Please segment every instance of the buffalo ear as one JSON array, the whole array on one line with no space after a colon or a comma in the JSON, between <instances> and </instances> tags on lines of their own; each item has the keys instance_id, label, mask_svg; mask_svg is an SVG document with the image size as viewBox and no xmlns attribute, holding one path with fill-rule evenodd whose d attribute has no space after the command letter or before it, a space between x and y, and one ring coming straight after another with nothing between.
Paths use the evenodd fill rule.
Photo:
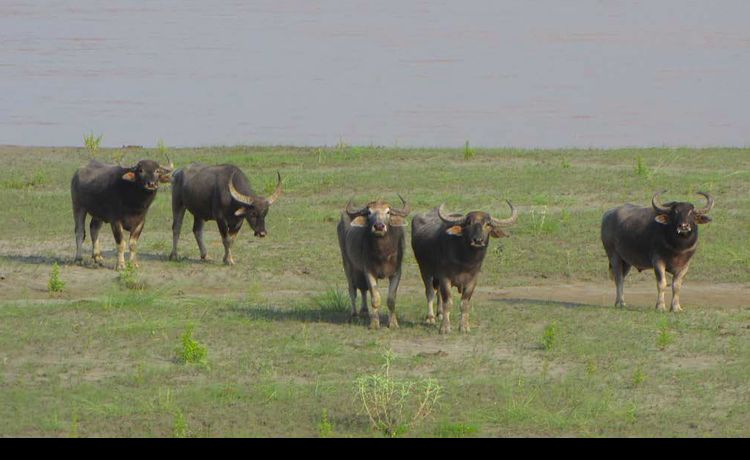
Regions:
<instances>
[{"instance_id":1,"label":"buffalo ear","mask_svg":"<svg viewBox=\"0 0 750 460\"><path fill-rule=\"evenodd\" d=\"M448 228L446 231L447 234L453 236L461 236L462 234L462 228L460 225L456 225Z\"/></svg>"},{"instance_id":2,"label":"buffalo ear","mask_svg":"<svg viewBox=\"0 0 750 460\"><path fill-rule=\"evenodd\" d=\"M351 226L356 227L366 227L367 225L367 219L363 216L357 216L357 217L353 219L350 223Z\"/></svg>"},{"instance_id":3,"label":"buffalo ear","mask_svg":"<svg viewBox=\"0 0 750 460\"><path fill-rule=\"evenodd\" d=\"M490 231L490 235L495 238L508 237L511 235L498 228L494 228Z\"/></svg>"},{"instance_id":4,"label":"buffalo ear","mask_svg":"<svg viewBox=\"0 0 750 460\"><path fill-rule=\"evenodd\" d=\"M667 225L669 222L669 216L665 214L657 214L657 215L654 220L659 223L663 225Z\"/></svg>"},{"instance_id":5,"label":"buffalo ear","mask_svg":"<svg viewBox=\"0 0 750 460\"><path fill-rule=\"evenodd\" d=\"M712 218L704 214L700 214L696 213L696 223L699 224L704 224L708 223L712 221Z\"/></svg>"},{"instance_id":6,"label":"buffalo ear","mask_svg":"<svg viewBox=\"0 0 750 460\"><path fill-rule=\"evenodd\" d=\"M134 182L136 181L136 174L132 171L127 171L122 177L122 179L127 181Z\"/></svg>"},{"instance_id":7,"label":"buffalo ear","mask_svg":"<svg viewBox=\"0 0 750 460\"><path fill-rule=\"evenodd\" d=\"M159 182L164 183L168 183L172 182L172 174L170 173L160 173L159 176Z\"/></svg>"},{"instance_id":8,"label":"buffalo ear","mask_svg":"<svg viewBox=\"0 0 750 460\"><path fill-rule=\"evenodd\" d=\"M407 222L405 218L400 216L392 215L390 218L390 225L396 227L402 227L407 226Z\"/></svg>"},{"instance_id":9,"label":"buffalo ear","mask_svg":"<svg viewBox=\"0 0 750 460\"><path fill-rule=\"evenodd\" d=\"M242 216L246 214L247 213L247 209L243 206L239 208L234 212L235 217L236 216Z\"/></svg>"}]
</instances>

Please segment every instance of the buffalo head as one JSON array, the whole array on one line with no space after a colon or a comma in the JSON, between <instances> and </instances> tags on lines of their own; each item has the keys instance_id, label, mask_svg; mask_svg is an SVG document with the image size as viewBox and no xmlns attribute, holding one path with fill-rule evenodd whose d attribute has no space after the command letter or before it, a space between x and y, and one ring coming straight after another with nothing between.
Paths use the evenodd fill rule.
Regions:
<instances>
[{"instance_id":1,"label":"buffalo head","mask_svg":"<svg viewBox=\"0 0 750 460\"><path fill-rule=\"evenodd\" d=\"M167 157L169 164L168 166L161 166L156 161L148 160L141 160L135 166L128 168L122 177L122 179L136 184L149 191L156 191L160 183L166 183L171 182L174 166L171 160Z\"/></svg>"},{"instance_id":2,"label":"buffalo head","mask_svg":"<svg viewBox=\"0 0 750 460\"><path fill-rule=\"evenodd\" d=\"M467 245L474 248L485 248L489 241L490 236L497 238L510 236L502 230L502 227L513 225L517 221L518 213L509 200L507 202L511 209L511 217L504 219L496 219L489 214L484 212L478 211L471 212L465 215L455 214L446 215L443 204L438 208L438 216L449 226L445 232L451 236L463 238Z\"/></svg>"},{"instance_id":3,"label":"buffalo head","mask_svg":"<svg viewBox=\"0 0 750 460\"><path fill-rule=\"evenodd\" d=\"M378 237L386 236L390 226L397 227L402 227L407 225L405 217L409 214L410 210L408 205L402 197L398 195L404 206L400 209L391 207L389 204L381 200L371 202L361 208L355 208L350 200L347 205L346 212L351 219L350 225L354 227L369 227L371 233Z\"/></svg>"},{"instance_id":4,"label":"buffalo head","mask_svg":"<svg viewBox=\"0 0 750 460\"><path fill-rule=\"evenodd\" d=\"M278 198L281 194L283 189L281 177L279 172L277 172L277 184L273 193L268 197L245 195L238 191L233 184L234 172L229 180L229 190L232 198L241 204L241 207L234 212L235 216L244 216L248 223L254 231L254 235L262 238L266 236L265 219L270 207Z\"/></svg>"},{"instance_id":5,"label":"buffalo head","mask_svg":"<svg viewBox=\"0 0 750 460\"><path fill-rule=\"evenodd\" d=\"M666 227L669 233L673 233L682 238L687 238L693 234L696 224L706 224L712 220L707 214L712 208L714 204L714 199L710 194L702 192L697 192L707 200L706 206L697 210L693 204L685 202L673 202L661 204L659 196L667 191L662 191L654 194L652 198L652 205L657 214L655 220Z\"/></svg>"}]
</instances>

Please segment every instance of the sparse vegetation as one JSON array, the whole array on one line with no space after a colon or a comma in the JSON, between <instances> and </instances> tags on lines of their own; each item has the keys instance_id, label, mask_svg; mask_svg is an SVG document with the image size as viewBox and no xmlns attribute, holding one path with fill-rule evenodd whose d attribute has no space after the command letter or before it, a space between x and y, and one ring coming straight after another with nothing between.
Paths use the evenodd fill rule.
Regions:
<instances>
[{"instance_id":1,"label":"sparse vegetation","mask_svg":"<svg viewBox=\"0 0 750 460\"><path fill-rule=\"evenodd\" d=\"M553 323L547 325L544 329L541 342L544 349L549 351L555 347L557 340L557 325L554 321Z\"/></svg>"},{"instance_id":2,"label":"sparse vegetation","mask_svg":"<svg viewBox=\"0 0 750 460\"><path fill-rule=\"evenodd\" d=\"M186 364L199 364L203 366L208 366L208 350L206 346L194 340L192 336L194 327L193 325L188 325L181 337L181 346L177 352L179 362Z\"/></svg>"},{"instance_id":3,"label":"sparse vegetation","mask_svg":"<svg viewBox=\"0 0 750 460\"><path fill-rule=\"evenodd\" d=\"M147 288L147 284L139 274L138 270L132 262L127 261L124 269L120 270L118 277L118 280L121 286L127 289L134 290L144 290Z\"/></svg>"},{"instance_id":4,"label":"sparse vegetation","mask_svg":"<svg viewBox=\"0 0 750 460\"><path fill-rule=\"evenodd\" d=\"M70 177L88 156L83 148L0 147L0 184L45 176L40 186L0 189L0 326L0 434L21 437L175 437L321 436L324 408L335 437L383 436L363 412L352 383L358 375L382 373L382 349L392 349L397 356L389 372L396 381L434 378L443 389L436 409L402 436L542 437L546 436L637 437L747 436L748 418L740 395L750 394L748 310L743 287L750 282L750 203L747 199L749 149L482 150L470 161L463 161L463 149L397 149L365 146L358 160L350 148L324 147L322 165L314 148L235 146L169 149L176 165L233 163L245 170L258 191L280 171L288 187L267 215L268 238L256 239L245 223L234 244L236 267L221 264L223 248L215 224L205 224L205 237L211 261L201 262L192 233L190 215L182 228L180 262L166 262L172 240L170 190L161 190L149 211L140 246L138 276L149 282L146 290L124 288L112 268L117 256L108 224L99 235L106 268L70 265L75 249L70 202ZM412 216L445 202L450 211L488 210L507 217L506 197L519 209L519 223L509 229L512 237L493 240L471 305L472 333L445 337L424 323L426 308L423 285L408 241L397 307L401 329L368 331L363 324L349 323L349 307L335 228L350 193L358 204L378 193L399 191L413 207ZM682 291L682 314L655 312L653 272L632 270L626 283L627 309L613 308L614 291L598 232L603 211L624 201L647 205L654 190L670 189L667 199L686 199L693 190L708 190L717 197L713 223L701 227L701 241ZM195 324L192 339L206 346L209 366L176 364L186 324ZM48 294L48 274L57 260L65 286L62 296ZM558 325L551 351L541 344L545 326ZM655 172L645 179L633 173L637 155ZM130 159L144 152L101 147L100 158L124 150ZM539 232L530 214L546 207L546 219ZM386 315L387 282L380 282L381 315ZM659 349L660 319L672 343ZM91 251L88 225L83 257ZM461 314L457 295L451 320ZM563 157L571 162L571 170L559 167ZM644 381L636 386L638 367L642 369Z\"/></svg>"},{"instance_id":5,"label":"sparse vegetation","mask_svg":"<svg viewBox=\"0 0 750 460\"><path fill-rule=\"evenodd\" d=\"M48 283L48 291L51 293L57 293L62 292L65 286L65 282L63 282L60 276L60 267L56 261L52 267Z\"/></svg>"},{"instance_id":6,"label":"sparse vegetation","mask_svg":"<svg viewBox=\"0 0 750 460\"><path fill-rule=\"evenodd\" d=\"M95 136L93 132L88 134L84 134L84 144L91 158L96 158L99 152L102 139L104 135Z\"/></svg>"},{"instance_id":7,"label":"sparse vegetation","mask_svg":"<svg viewBox=\"0 0 750 460\"><path fill-rule=\"evenodd\" d=\"M475 151L470 147L469 140L465 140L464 151L464 160L469 160L475 156Z\"/></svg>"},{"instance_id":8,"label":"sparse vegetation","mask_svg":"<svg viewBox=\"0 0 750 460\"><path fill-rule=\"evenodd\" d=\"M323 409L320 421L318 425L318 436L322 438L329 438L334 436L334 428L328 417L328 411L325 409Z\"/></svg>"},{"instance_id":9,"label":"sparse vegetation","mask_svg":"<svg viewBox=\"0 0 750 460\"><path fill-rule=\"evenodd\" d=\"M374 429L390 437L397 437L405 434L416 425L431 415L442 392L442 388L434 379L395 379L391 374L391 365L395 355L389 350L383 354L384 364L382 373L371 374L358 377L355 381L357 395L363 410Z\"/></svg>"},{"instance_id":10,"label":"sparse vegetation","mask_svg":"<svg viewBox=\"0 0 750 460\"><path fill-rule=\"evenodd\" d=\"M674 337L669 330L669 323L667 319L661 319L658 323L658 333L656 341L657 346L660 350L664 350L674 341Z\"/></svg>"}]
</instances>

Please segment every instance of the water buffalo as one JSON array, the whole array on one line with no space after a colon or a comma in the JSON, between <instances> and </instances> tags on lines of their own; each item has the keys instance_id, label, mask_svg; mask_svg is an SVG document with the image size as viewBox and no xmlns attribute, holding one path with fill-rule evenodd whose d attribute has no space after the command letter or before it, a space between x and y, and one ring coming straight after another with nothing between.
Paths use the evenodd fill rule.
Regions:
<instances>
[{"instance_id":1,"label":"water buffalo","mask_svg":"<svg viewBox=\"0 0 750 460\"><path fill-rule=\"evenodd\" d=\"M490 236L496 238L510 236L501 229L517 222L518 214L511 202L507 201L511 209L511 217L502 220L494 218L487 213L479 211L471 212L465 215L457 214L446 214L442 205L425 214L415 216L412 222L412 247L419 266L428 303L428 312L427 323L435 324L433 305L438 288L441 296L439 312L442 316L440 333L449 333L451 329L450 322L450 312L452 301L450 289L454 285L462 295L460 331L469 332L469 315L470 303L487 250Z\"/></svg>"},{"instance_id":2,"label":"water buffalo","mask_svg":"<svg viewBox=\"0 0 750 460\"><path fill-rule=\"evenodd\" d=\"M407 223L405 218L409 213L409 205L399 196L404 206L400 209L394 208L384 201L373 201L360 208L354 208L350 199L337 227L338 238L351 301L351 317L357 317L356 304L357 290L361 291L361 315L368 315L367 294L369 290L373 312L370 316L370 328L379 329L379 310L381 299L377 286L377 279L389 278L389 286L387 303L389 310L388 328L398 328L398 323L395 311L396 296L401 276L401 269L405 246L404 227Z\"/></svg>"},{"instance_id":3,"label":"water buffalo","mask_svg":"<svg viewBox=\"0 0 750 460\"><path fill-rule=\"evenodd\" d=\"M261 238L266 236L265 219L270 207L282 193L282 182L280 174L276 172L278 180L274 193L267 198L258 195L251 189L248 179L238 167L231 165L210 166L199 164L193 164L174 173L172 199L173 223L173 247L169 259L175 261L178 257L177 247L185 211L189 210L194 217L193 231L200 251L201 259L206 259L207 253L203 238L204 221L216 220L225 250L223 262L228 265L235 265L231 252L231 247L245 219L254 231L254 235Z\"/></svg>"},{"instance_id":4,"label":"water buffalo","mask_svg":"<svg viewBox=\"0 0 750 460\"><path fill-rule=\"evenodd\" d=\"M708 205L698 210L689 202L672 202L661 204L658 197L665 191L653 194L651 207L644 207L627 204L609 210L603 215L601 227L601 239L608 257L610 274L616 285L616 297L615 306L625 306L623 291L624 279L632 266L640 270L654 268L658 290L656 309L665 310L666 271L673 275L672 288L673 294L671 308L673 312L681 311L679 295L683 279L688 270L690 260L697 248L698 236L698 224L706 224L712 220L707 214L714 206L714 199L709 193L697 192L706 198Z\"/></svg>"},{"instance_id":5,"label":"water buffalo","mask_svg":"<svg viewBox=\"0 0 750 460\"><path fill-rule=\"evenodd\" d=\"M90 230L93 249L92 256L95 263L102 264L103 260L98 238L100 229L103 223L110 223L118 249L118 259L115 269L125 268L124 254L125 250L124 230L129 231L130 262L137 266L137 242L144 226L146 213L157 194L159 183L171 182L171 173L174 167L171 161L167 167L161 166L155 161L141 160L134 167L126 168L121 166L104 164L93 159L89 164L79 169L73 176L71 183L71 192L73 212L75 224L76 246L75 262L80 262L82 258L82 247L85 236L85 219L87 214L91 214Z\"/></svg>"}]
</instances>

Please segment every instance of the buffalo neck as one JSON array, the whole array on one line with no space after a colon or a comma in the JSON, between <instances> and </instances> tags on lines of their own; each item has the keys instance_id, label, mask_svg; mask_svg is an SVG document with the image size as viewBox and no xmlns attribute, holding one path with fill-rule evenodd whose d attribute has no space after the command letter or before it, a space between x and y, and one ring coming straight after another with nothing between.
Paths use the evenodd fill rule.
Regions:
<instances>
[{"instance_id":1,"label":"buffalo neck","mask_svg":"<svg viewBox=\"0 0 750 460\"><path fill-rule=\"evenodd\" d=\"M679 237L676 232L676 229L671 227L665 229L664 237L669 249L675 252L685 251L695 247L698 239L698 227L696 224L688 237Z\"/></svg>"}]
</instances>

